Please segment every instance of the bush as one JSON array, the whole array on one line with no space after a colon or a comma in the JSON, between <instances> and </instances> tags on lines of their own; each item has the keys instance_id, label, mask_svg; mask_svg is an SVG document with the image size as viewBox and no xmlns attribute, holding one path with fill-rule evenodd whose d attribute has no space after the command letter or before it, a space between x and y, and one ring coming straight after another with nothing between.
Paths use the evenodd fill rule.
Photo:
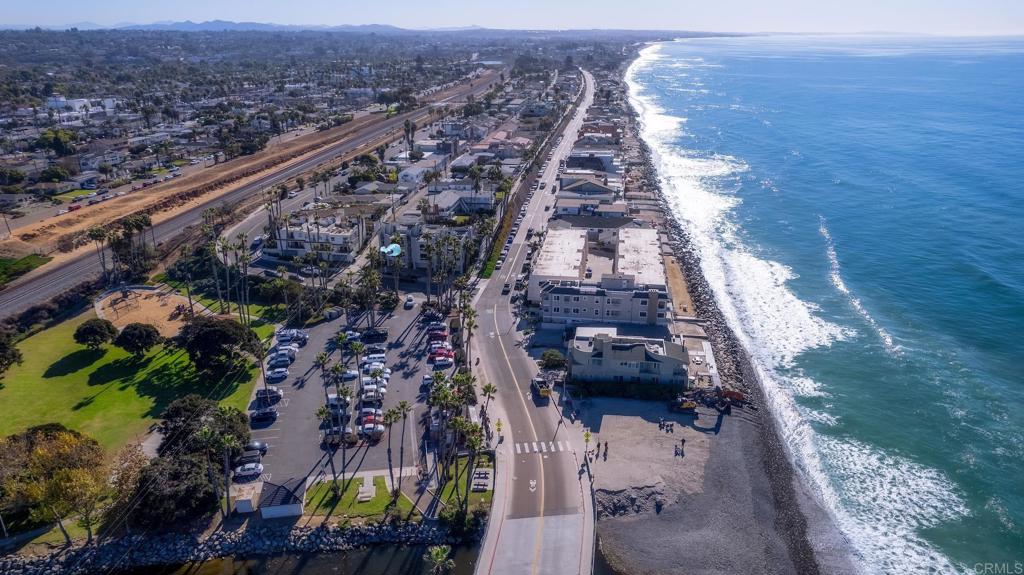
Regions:
<instances>
[{"instance_id":1,"label":"bush","mask_svg":"<svg viewBox=\"0 0 1024 575\"><path fill-rule=\"evenodd\" d=\"M82 323L76 330L73 337L76 342L86 346L91 349L97 349L104 344L108 343L114 339L118 334L116 327L108 320L97 318L93 318Z\"/></svg>"},{"instance_id":2,"label":"bush","mask_svg":"<svg viewBox=\"0 0 1024 575\"><path fill-rule=\"evenodd\" d=\"M554 349L548 349L541 355L541 366L546 369L563 369L566 365L566 360L562 353Z\"/></svg>"}]
</instances>

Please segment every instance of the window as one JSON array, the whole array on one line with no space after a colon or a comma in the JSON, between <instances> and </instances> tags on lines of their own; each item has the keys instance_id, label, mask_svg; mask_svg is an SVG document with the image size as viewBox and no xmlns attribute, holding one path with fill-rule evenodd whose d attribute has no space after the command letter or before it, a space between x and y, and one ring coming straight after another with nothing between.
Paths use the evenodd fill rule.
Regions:
<instances>
[{"instance_id":1,"label":"window","mask_svg":"<svg viewBox=\"0 0 1024 575\"><path fill-rule=\"evenodd\" d=\"M560 308L558 307L554 307L553 309L554 313L558 313L560 312Z\"/></svg>"},{"instance_id":2,"label":"window","mask_svg":"<svg viewBox=\"0 0 1024 575\"><path fill-rule=\"evenodd\" d=\"M558 295L554 295L553 298L554 301L560 301L560 296Z\"/></svg>"},{"instance_id":3,"label":"window","mask_svg":"<svg viewBox=\"0 0 1024 575\"><path fill-rule=\"evenodd\" d=\"M647 312L645 311L640 311L638 316L642 318L647 317Z\"/></svg>"},{"instance_id":4,"label":"window","mask_svg":"<svg viewBox=\"0 0 1024 575\"><path fill-rule=\"evenodd\" d=\"M578 296L573 296L573 302L576 302L580 301L580 297Z\"/></svg>"},{"instance_id":5,"label":"window","mask_svg":"<svg viewBox=\"0 0 1024 575\"><path fill-rule=\"evenodd\" d=\"M658 318L663 318L665 317L665 313L663 312L658 312L657 315Z\"/></svg>"},{"instance_id":6,"label":"window","mask_svg":"<svg viewBox=\"0 0 1024 575\"><path fill-rule=\"evenodd\" d=\"M588 309L586 308L582 308L582 313L584 313L584 314L588 312Z\"/></svg>"},{"instance_id":7,"label":"window","mask_svg":"<svg viewBox=\"0 0 1024 575\"><path fill-rule=\"evenodd\" d=\"M581 313L580 312L579 308L573 308L573 312L571 313L577 314Z\"/></svg>"},{"instance_id":8,"label":"window","mask_svg":"<svg viewBox=\"0 0 1024 575\"><path fill-rule=\"evenodd\" d=\"M600 310L598 309L596 309L594 310L595 316L599 316L600 314Z\"/></svg>"},{"instance_id":9,"label":"window","mask_svg":"<svg viewBox=\"0 0 1024 575\"><path fill-rule=\"evenodd\" d=\"M666 305L665 301L661 300L663 301L659 301L658 306L659 309L663 309L667 306Z\"/></svg>"},{"instance_id":10,"label":"window","mask_svg":"<svg viewBox=\"0 0 1024 575\"><path fill-rule=\"evenodd\" d=\"M640 306L644 306L648 305L648 300L644 299L640 300Z\"/></svg>"}]
</instances>

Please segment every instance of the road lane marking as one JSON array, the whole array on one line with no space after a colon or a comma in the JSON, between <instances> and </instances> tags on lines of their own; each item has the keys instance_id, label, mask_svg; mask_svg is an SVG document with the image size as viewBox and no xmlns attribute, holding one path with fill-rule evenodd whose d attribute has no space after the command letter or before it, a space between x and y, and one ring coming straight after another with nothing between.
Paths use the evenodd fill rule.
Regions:
<instances>
[{"instance_id":1,"label":"road lane marking","mask_svg":"<svg viewBox=\"0 0 1024 575\"><path fill-rule=\"evenodd\" d=\"M538 452L538 446L536 442L533 442L532 445L533 451L534 453Z\"/></svg>"},{"instance_id":2,"label":"road lane marking","mask_svg":"<svg viewBox=\"0 0 1024 575\"><path fill-rule=\"evenodd\" d=\"M557 444L559 453L563 451L563 446L562 441L558 441Z\"/></svg>"},{"instance_id":3,"label":"road lane marking","mask_svg":"<svg viewBox=\"0 0 1024 575\"><path fill-rule=\"evenodd\" d=\"M544 442L540 442L541 451L545 453L547 452L547 448L545 443Z\"/></svg>"},{"instance_id":4,"label":"road lane marking","mask_svg":"<svg viewBox=\"0 0 1024 575\"><path fill-rule=\"evenodd\" d=\"M515 446L515 450L517 454L520 454L521 452L520 444L516 442Z\"/></svg>"},{"instance_id":5,"label":"road lane marking","mask_svg":"<svg viewBox=\"0 0 1024 575\"><path fill-rule=\"evenodd\" d=\"M553 442L551 442L550 444L549 442L550 448L550 449L553 453L555 451L555 447Z\"/></svg>"}]
</instances>

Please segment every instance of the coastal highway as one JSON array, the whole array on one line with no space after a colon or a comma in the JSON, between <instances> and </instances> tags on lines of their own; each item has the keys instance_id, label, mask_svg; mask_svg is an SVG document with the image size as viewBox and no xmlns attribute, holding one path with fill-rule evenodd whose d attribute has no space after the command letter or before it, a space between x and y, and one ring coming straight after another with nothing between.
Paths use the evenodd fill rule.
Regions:
<instances>
[{"instance_id":1,"label":"coastal highway","mask_svg":"<svg viewBox=\"0 0 1024 575\"><path fill-rule=\"evenodd\" d=\"M589 485L580 466L583 461L582 442L563 426L555 402L537 402L530 390L530 381L538 371L536 362L521 345L523 325L514 314L508 296L501 293L504 282L513 283L526 258L528 228L543 229L551 212L543 208L555 204L550 185L556 181L559 161L571 150L588 108L593 101L594 83L592 75L584 71L585 83L583 101L567 125L540 180L547 183L544 190L538 190L527 205L527 210L502 269L496 271L480 292L476 304L480 325L475 339L485 378L499 389L496 400L507 419L501 447L511 460L511 480L505 494L504 517L484 545L476 574L528 574L550 575L589 573L592 560L592 519L585 513L590 495Z\"/></svg>"},{"instance_id":2,"label":"coastal highway","mask_svg":"<svg viewBox=\"0 0 1024 575\"><path fill-rule=\"evenodd\" d=\"M389 118L383 118L361 129L354 134L307 156L281 169L276 169L261 177L226 193L214 200L183 211L154 225L154 235L158 243L171 239L188 226L201 223L203 210L213 204L234 204L263 190L313 169L320 164L352 153L366 145L384 139L393 131L400 132L406 119L421 123L428 115L430 107L458 103L471 94L476 98L489 90L488 86L499 77L497 71L489 71L474 79L447 90L437 92L425 107ZM21 312L36 304L46 301L64 291L96 275L101 271L98 258L94 250L82 249L80 254L59 264L44 267L12 283L0 293L0 318Z\"/></svg>"}]
</instances>

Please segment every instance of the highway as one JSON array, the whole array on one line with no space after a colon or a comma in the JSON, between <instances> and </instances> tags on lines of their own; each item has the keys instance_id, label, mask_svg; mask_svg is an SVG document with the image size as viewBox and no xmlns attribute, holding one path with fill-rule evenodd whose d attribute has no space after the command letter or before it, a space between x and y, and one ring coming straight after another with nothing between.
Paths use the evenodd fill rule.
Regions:
<instances>
[{"instance_id":1,"label":"highway","mask_svg":"<svg viewBox=\"0 0 1024 575\"><path fill-rule=\"evenodd\" d=\"M517 318L508 296L501 293L504 282L513 283L526 258L528 228L543 229L551 212L543 208L553 206L555 198L550 191L557 177L559 163L571 150L594 93L594 82L591 74L584 72L585 84L583 102L567 125L540 179L546 186L534 193L502 269L496 271L480 292L476 305L480 326L475 337L484 378L498 387L497 404L507 421L499 448L511 461L509 488L505 494L504 516L492 518L500 525L488 534L476 572L480 574L532 574L555 575L590 572L592 560L592 519L585 512L591 491L579 465L583 462L582 440L563 426L554 400L543 403L535 400L530 390L530 381L538 371L536 361L520 344L526 324Z\"/></svg>"},{"instance_id":2,"label":"highway","mask_svg":"<svg viewBox=\"0 0 1024 575\"><path fill-rule=\"evenodd\" d=\"M184 211L154 225L154 235L158 243L171 239L187 227L201 222L203 209L215 204L234 204L258 193L262 190L314 169L320 164L350 154L368 144L384 138L393 130L399 138L405 119L420 123L427 117L430 107L456 103L472 93L475 98L488 91L488 85L499 75L494 71L451 90L438 92L435 100L420 109L380 120L352 136L325 147L283 168L272 172L225 194L214 200ZM46 301L64 291L100 273L99 260L94 249L81 249L81 254L59 265L47 266L13 282L0 293L0 318L22 312L32 306Z\"/></svg>"}]
</instances>

